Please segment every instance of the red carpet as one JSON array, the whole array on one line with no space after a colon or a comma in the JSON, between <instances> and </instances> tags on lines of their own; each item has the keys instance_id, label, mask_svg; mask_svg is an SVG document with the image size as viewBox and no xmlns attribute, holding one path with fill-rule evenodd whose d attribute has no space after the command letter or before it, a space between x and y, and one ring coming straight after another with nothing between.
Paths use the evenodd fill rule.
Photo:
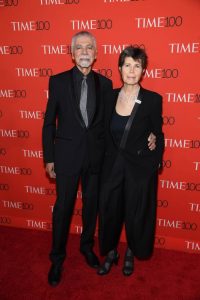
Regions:
<instances>
[{"instance_id":1,"label":"red carpet","mask_svg":"<svg viewBox=\"0 0 200 300\"><path fill-rule=\"evenodd\" d=\"M51 232L31 231L31 230L0 227L0 240L1 244L0 253L0 300L97 300L95 299L107 300L200 300L200 255L159 249L155 249L153 257L147 261L142 261L136 260L135 265L135 272L132 276L127 278L122 275L121 271L123 259L122 259L125 249L125 244L120 244L119 251L121 258L118 266L114 266L109 274L103 277L96 275L95 271L87 266L82 256L79 252L79 236L75 235L71 235L69 239L68 250L68 257L64 266L63 279L59 286L53 288L47 285L47 275L50 264L48 258L48 252L50 248L51 240Z\"/></svg>"}]
</instances>

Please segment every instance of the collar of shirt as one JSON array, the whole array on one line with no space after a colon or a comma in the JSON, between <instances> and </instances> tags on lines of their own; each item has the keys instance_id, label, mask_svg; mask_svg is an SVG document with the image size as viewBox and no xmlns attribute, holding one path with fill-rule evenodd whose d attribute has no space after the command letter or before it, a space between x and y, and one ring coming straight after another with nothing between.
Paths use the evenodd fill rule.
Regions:
<instances>
[{"instance_id":1,"label":"collar of shirt","mask_svg":"<svg viewBox=\"0 0 200 300\"><path fill-rule=\"evenodd\" d=\"M79 70L77 66L75 66L73 70L74 72L73 71L75 81L78 82L82 82L83 76L84 76L82 72ZM92 78L93 74L92 75L92 70L88 73L87 78L87 80L90 80Z\"/></svg>"}]
</instances>

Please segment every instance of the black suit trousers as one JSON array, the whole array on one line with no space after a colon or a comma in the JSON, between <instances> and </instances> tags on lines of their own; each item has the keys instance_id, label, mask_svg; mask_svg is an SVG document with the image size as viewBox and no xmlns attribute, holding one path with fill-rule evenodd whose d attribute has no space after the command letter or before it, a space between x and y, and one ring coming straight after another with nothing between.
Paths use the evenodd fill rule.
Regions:
<instances>
[{"instance_id":1,"label":"black suit trousers","mask_svg":"<svg viewBox=\"0 0 200 300\"><path fill-rule=\"evenodd\" d=\"M76 198L78 189L79 181L81 181L82 191L82 231L80 243L80 251L90 251L94 244L94 237L96 225L97 213L98 197L99 175L91 172L89 168L85 168L81 170L80 174L72 175L63 175L57 174L56 178L57 198L54 206L53 213L53 222L52 235L53 233L52 248L50 254L50 260L55 264L62 264L66 256L66 245L68 236L75 203Z\"/></svg>"},{"instance_id":2,"label":"black suit trousers","mask_svg":"<svg viewBox=\"0 0 200 300\"><path fill-rule=\"evenodd\" d=\"M106 255L111 250L117 247L123 224L125 224L126 237L128 246L133 252L136 257L141 258L148 258L152 253L154 242L154 234L156 218L157 178L157 172L147 173L147 176L145 172L143 177L138 177L131 168L129 162L119 153L109 177L102 180L100 195L99 212L99 237L101 254Z\"/></svg>"}]
</instances>

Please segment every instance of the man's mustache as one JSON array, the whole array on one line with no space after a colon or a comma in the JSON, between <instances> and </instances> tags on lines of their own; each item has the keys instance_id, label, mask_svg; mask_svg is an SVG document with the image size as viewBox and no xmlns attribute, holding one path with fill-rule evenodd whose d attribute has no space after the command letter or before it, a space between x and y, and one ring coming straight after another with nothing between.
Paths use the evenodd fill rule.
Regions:
<instances>
[{"instance_id":1,"label":"man's mustache","mask_svg":"<svg viewBox=\"0 0 200 300\"><path fill-rule=\"evenodd\" d=\"M90 56L86 55L82 56L80 56L80 59L86 60L84 59L89 60L90 60Z\"/></svg>"}]
</instances>

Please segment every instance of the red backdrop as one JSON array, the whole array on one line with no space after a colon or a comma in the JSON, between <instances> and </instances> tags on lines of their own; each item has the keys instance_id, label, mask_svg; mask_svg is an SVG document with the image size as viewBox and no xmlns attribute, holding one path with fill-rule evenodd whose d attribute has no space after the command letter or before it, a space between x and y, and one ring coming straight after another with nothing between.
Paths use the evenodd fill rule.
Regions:
<instances>
[{"instance_id":1,"label":"red backdrop","mask_svg":"<svg viewBox=\"0 0 200 300\"><path fill-rule=\"evenodd\" d=\"M41 131L48 94L48 80L50 75L63 71L73 66L70 54L71 36L81 30L88 30L98 38L98 58L94 66L97 71L113 80L114 87L120 86L117 62L119 54L126 45L135 44L145 48L149 57L149 65L143 81L143 86L163 94L163 109L165 141L164 170L159 177L158 206L155 246L191 252L200 253L200 184L199 180L200 166L200 143L199 134L200 130L199 55L200 49L199 36L200 20L199 16L200 2L196 0L170 0L164 1L154 0L33 0L0 0L1 26L0 58L1 62L0 101L1 105L0 116L0 160L0 221L1 225L44 230L51 230L51 215L55 199L55 183L47 178L44 170L41 140ZM81 189L79 189L71 229L73 233L81 233ZM123 231L121 240L125 240Z\"/></svg>"}]
</instances>

